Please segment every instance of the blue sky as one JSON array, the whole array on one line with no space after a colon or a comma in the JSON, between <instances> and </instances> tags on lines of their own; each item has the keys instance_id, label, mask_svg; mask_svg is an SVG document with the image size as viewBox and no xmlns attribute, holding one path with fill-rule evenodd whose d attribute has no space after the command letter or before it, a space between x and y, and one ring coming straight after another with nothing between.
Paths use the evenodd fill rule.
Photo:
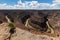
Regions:
<instances>
[{"instance_id":1,"label":"blue sky","mask_svg":"<svg viewBox=\"0 0 60 40\"><path fill-rule=\"evenodd\" d=\"M10 5L12 5L17 4L18 0L0 0L0 3L6 3ZM51 5L52 1L53 0L34 0L37 1L40 3L50 3ZM22 2L28 1L28 2L33 0L22 0Z\"/></svg>"},{"instance_id":2,"label":"blue sky","mask_svg":"<svg viewBox=\"0 0 60 40\"><path fill-rule=\"evenodd\" d=\"M10 5L18 4L17 3L18 0L0 0L0 3L6 3Z\"/></svg>"},{"instance_id":3,"label":"blue sky","mask_svg":"<svg viewBox=\"0 0 60 40\"><path fill-rule=\"evenodd\" d=\"M51 5L52 1L53 0L34 0L37 1L41 3L50 3ZM23 2L26 1L33 1L31 0L23 0Z\"/></svg>"},{"instance_id":4,"label":"blue sky","mask_svg":"<svg viewBox=\"0 0 60 40\"><path fill-rule=\"evenodd\" d=\"M0 0L0 9L60 9L60 0ZM30 2L30 3L27 2ZM28 3L28 4L25 3ZM25 2L26 1L26 2ZM28 4L29 4L29 5Z\"/></svg>"}]
</instances>

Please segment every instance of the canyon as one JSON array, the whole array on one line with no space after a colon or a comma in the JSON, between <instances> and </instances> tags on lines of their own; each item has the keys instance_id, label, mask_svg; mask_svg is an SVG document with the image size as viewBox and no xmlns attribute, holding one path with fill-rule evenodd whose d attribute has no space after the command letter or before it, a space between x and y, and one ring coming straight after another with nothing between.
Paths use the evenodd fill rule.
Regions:
<instances>
[{"instance_id":1,"label":"canyon","mask_svg":"<svg viewBox=\"0 0 60 40\"><path fill-rule=\"evenodd\" d=\"M47 35L51 37L57 37L58 36L59 39L60 39L60 10L0 10L0 24L4 23L8 21L6 20L5 16L8 16L9 19L13 22L16 28L18 28L17 30L19 29L19 30L25 30L25 31L29 31L27 33L29 33L29 32L33 34L36 34L36 35ZM52 34L45 31L44 32L40 31L40 29L41 27L37 25L40 25L40 23L39 22L42 22L44 25L47 25L45 23L43 23L43 21L45 21L45 19L48 19L49 25L50 24L54 31L54 33ZM27 26L25 26L27 19L29 19L30 18L31 20L30 20L30 24L29 24L31 26L30 24L32 24L32 27L31 28ZM35 24L32 24L32 22L33 22L33 23L36 22ZM44 26L45 29L47 28ZM44 20L41 20L41 18ZM43 27L42 30L44 30ZM45 16L45 19L44 19ZM33 27L33 26L35 26ZM32 21L33 20L33 21ZM31 22L32 21L32 22ZM33 21L34 21L34 22ZM37 21L37 22L36 21ZM36 26L36 27L35 27ZM34 28L35 27L35 28ZM1 29L0 29L1 30ZM39 29L39 30L38 29ZM22 35L21 36L22 36ZM25 35L26 36L26 35ZM21 40L22 40L22 39Z\"/></svg>"}]
</instances>

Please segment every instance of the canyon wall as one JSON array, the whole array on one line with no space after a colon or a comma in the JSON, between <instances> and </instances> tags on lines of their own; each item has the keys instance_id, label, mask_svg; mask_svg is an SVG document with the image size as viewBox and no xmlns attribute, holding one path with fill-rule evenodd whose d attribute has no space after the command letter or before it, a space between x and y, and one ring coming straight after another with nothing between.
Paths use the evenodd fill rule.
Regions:
<instances>
[{"instance_id":1,"label":"canyon wall","mask_svg":"<svg viewBox=\"0 0 60 40\"><path fill-rule=\"evenodd\" d=\"M48 20L52 26L60 26L60 10L0 10L0 21L5 22L6 22L6 20L5 16L8 16L12 22L17 22L17 21L21 23L24 23L25 20L33 15L36 15L36 17L38 13L38 15L42 13L45 14L41 16L43 16L47 15Z\"/></svg>"}]
</instances>

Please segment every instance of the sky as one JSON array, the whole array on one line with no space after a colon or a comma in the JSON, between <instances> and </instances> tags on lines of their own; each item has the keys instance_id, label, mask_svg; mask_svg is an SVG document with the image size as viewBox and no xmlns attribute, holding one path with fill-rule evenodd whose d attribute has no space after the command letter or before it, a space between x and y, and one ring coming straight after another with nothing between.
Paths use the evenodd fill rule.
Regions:
<instances>
[{"instance_id":1,"label":"sky","mask_svg":"<svg viewBox=\"0 0 60 40\"><path fill-rule=\"evenodd\" d=\"M60 0L0 0L0 9L34 9L38 10L47 9L60 9Z\"/></svg>"}]
</instances>

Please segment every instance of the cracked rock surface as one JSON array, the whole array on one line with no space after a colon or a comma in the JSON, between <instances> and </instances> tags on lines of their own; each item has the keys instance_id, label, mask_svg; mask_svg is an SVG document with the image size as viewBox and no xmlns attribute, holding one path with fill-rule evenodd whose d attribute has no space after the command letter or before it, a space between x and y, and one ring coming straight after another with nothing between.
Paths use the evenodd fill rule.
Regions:
<instances>
[{"instance_id":1,"label":"cracked rock surface","mask_svg":"<svg viewBox=\"0 0 60 40\"><path fill-rule=\"evenodd\" d=\"M9 34L10 36L9 30L10 30L7 24L8 23L4 23L0 24L0 40L6 40L4 39L8 38Z\"/></svg>"},{"instance_id":2,"label":"cracked rock surface","mask_svg":"<svg viewBox=\"0 0 60 40\"><path fill-rule=\"evenodd\" d=\"M16 28L16 32L12 35L10 40L59 40L59 38L57 37L51 37L47 35L37 35L25 30L18 28ZM7 23L4 23L0 24L0 40L4 40L9 37L10 33L9 32L10 28L8 27ZM8 38L7 40L9 40Z\"/></svg>"}]
</instances>

